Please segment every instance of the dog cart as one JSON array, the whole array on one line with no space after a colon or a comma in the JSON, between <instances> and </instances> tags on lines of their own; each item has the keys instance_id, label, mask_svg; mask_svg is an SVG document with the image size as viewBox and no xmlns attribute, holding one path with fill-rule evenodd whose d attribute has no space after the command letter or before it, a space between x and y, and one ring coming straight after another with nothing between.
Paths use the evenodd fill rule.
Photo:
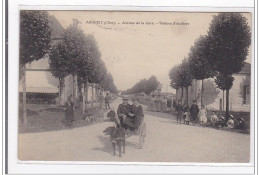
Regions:
<instances>
[{"instance_id":1,"label":"dog cart","mask_svg":"<svg viewBox=\"0 0 260 175\"><path fill-rule=\"evenodd\" d=\"M144 118L142 118L140 125L141 126L137 127L139 128L133 131L130 131L130 135L129 136L125 136L127 137L125 138L133 136L138 136L139 138L139 146L141 150L143 148L144 140L145 142L146 132L146 123L144 122Z\"/></svg>"}]
</instances>

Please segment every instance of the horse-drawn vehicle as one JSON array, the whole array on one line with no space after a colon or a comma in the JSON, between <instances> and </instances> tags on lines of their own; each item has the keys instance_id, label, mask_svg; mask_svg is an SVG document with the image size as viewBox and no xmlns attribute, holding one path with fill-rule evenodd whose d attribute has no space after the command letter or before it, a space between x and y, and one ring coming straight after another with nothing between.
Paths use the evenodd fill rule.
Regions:
<instances>
[{"instance_id":1,"label":"horse-drawn vehicle","mask_svg":"<svg viewBox=\"0 0 260 175\"><path fill-rule=\"evenodd\" d=\"M143 148L144 140L145 142L146 132L146 123L144 122L144 118L142 118L141 122L138 128L132 131L130 131L128 135L127 134L125 138L127 138L133 136L138 136L139 138L139 146L141 150Z\"/></svg>"}]
</instances>

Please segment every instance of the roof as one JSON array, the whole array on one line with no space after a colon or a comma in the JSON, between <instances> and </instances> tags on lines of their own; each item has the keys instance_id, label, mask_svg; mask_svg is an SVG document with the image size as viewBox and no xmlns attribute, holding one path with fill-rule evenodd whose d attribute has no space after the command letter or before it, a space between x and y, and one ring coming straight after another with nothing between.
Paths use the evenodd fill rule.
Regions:
<instances>
[{"instance_id":1,"label":"roof","mask_svg":"<svg viewBox=\"0 0 260 175\"><path fill-rule=\"evenodd\" d=\"M43 93L58 93L58 88L59 80L54 77L53 77L49 71L26 71L26 92ZM22 92L23 90L21 81L20 80L19 87L19 92Z\"/></svg>"},{"instance_id":2,"label":"roof","mask_svg":"<svg viewBox=\"0 0 260 175\"><path fill-rule=\"evenodd\" d=\"M240 74L250 74L251 72L251 64L246 62L245 61L244 65L239 73Z\"/></svg>"},{"instance_id":3,"label":"roof","mask_svg":"<svg viewBox=\"0 0 260 175\"><path fill-rule=\"evenodd\" d=\"M62 36L63 31L64 33L64 28L62 26L54 16L50 15L48 17L50 28L51 26L52 32L52 38L55 39L60 39Z\"/></svg>"}]
</instances>

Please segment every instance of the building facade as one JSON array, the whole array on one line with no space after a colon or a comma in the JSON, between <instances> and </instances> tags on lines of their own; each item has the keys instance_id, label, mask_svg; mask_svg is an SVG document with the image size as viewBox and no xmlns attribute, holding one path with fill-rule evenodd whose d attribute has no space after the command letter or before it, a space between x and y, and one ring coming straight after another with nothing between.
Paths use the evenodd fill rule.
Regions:
<instances>
[{"instance_id":1,"label":"building facade","mask_svg":"<svg viewBox=\"0 0 260 175\"><path fill-rule=\"evenodd\" d=\"M203 92L201 97L202 81L200 80L193 80L191 86L187 88L182 89L180 88L176 90L176 100L182 100L182 103L186 103L191 105L194 99L200 107L202 103L207 109L214 110L225 110L226 100L226 93L219 89L217 87L214 81L214 78L210 78L203 81ZM232 75L234 78L233 85L229 92L229 111L237 111L250 112L250 91L251 85L250 87L251 73L251 64L245 62L244 66L240 72Z\"/></svg>"}]
</instances>

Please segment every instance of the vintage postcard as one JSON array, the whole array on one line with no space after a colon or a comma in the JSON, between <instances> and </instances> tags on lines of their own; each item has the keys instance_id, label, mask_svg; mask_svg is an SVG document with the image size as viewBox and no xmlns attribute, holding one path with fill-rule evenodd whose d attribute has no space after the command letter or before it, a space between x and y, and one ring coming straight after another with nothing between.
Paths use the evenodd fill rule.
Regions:
<instances>
[{"instance_id":1,"label":"vintage postcard","mask_svg":"<svg viewBox=\"0 0 260 175\"><path fill-rule=\"evenodd\" d=\"M84 10L80 11L50 10L20 10L19 79L18 158L21 161L69 161L100 162L139 162L147 163L151 162L170 163L250 163L252 159L250 152L250 129L253 125L250 112L253 99L251 95L252 86L251 72L252 62L252 13L246 12L203 12L115 11L92 11Z\"/></svg>"}]
</instances>

